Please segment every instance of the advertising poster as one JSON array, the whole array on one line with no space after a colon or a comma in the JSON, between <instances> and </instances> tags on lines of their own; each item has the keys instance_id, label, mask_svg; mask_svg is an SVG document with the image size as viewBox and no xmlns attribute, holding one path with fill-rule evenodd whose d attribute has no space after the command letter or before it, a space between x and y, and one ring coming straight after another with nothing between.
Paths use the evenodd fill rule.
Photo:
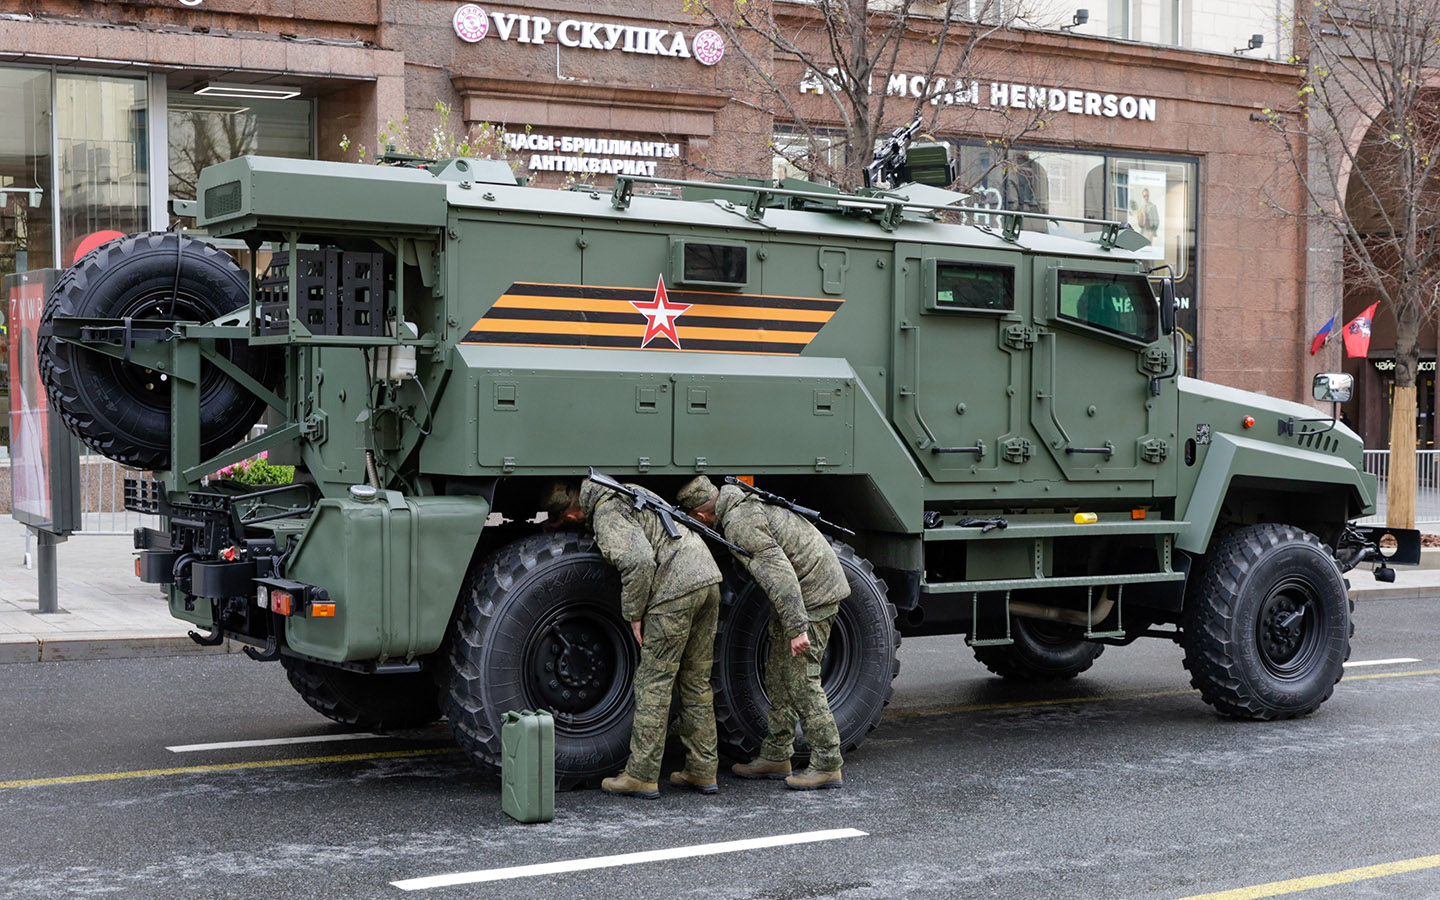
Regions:
<instances>
[{"instance_id":1,"label":"advertising poster","mask_svg":"<svg viewBox=\"0 0 1440 900\"><path fill-rule=\"evenodd\" d=\"M1151 242L1144 254L1153 258L1163 258L1166 238L1165 232L1166 212L1166 174L1162 171L1139 169L1130 169L1128 173L1128 185L1120 188L1128 193L1125 202L1116 204L1126 211L1126 222Z\"/></svg>"},{"instance_id":2,"label":"advertising poster","mask_svg":"<svg viewBox=\"0 0 1440 900\"><path fill-rule=\"evenodd\" d=\"M57 444L51 431L60 426L52 418L39 372L36 351L37 332L42 318L46 294L54 282L55 270L39 270L5 276L8 313L9 392L10 454L12 473L12 517L27 524L47 528L55 523L52 477L54 470L52 455Z\"/></svg>"}]
</instances>

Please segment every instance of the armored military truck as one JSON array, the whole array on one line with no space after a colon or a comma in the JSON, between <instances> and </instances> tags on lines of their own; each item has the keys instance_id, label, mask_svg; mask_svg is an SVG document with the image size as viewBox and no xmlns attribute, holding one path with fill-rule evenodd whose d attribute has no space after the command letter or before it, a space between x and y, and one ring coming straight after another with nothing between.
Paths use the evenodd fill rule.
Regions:
<instances>
[{"instance_id":1,"label":"armored military truck","mask_svg":"<svg viewBox=\"0 0 1440 900\"><path fill-rule=\"evenodd\" d=\"M879 723L897 670L899 635L963 634L981 663L1007 679L1066 679L1087 670L1106 647L1150 636L1179 642L1199 697L1225 715L1266 720L1307 715L1328 699L1350 649L1351 609L1344 572L1367 561L1387 575L1380 530L1350 523L1373 510L1377 482L1360 470L1360 440L1318 409L1179 375L1171 281L1147 268L1144 239L1118 222L967 208L962 195L894 177L852 194L806 182L706 184L623 176L610 189L540 190L518 185L503 163L469 159L369 165L243 157L204 170L196 201L176 205L214 237L242 239L253 250L248 274L213 246L179 232L136 234L100 247L66 271L49 300L39 351L51 401L81 440L142 474L127 482L127 508L162 516L162 527L136 530L137 576L166 590L171 610L201 643L240 642L255 660L278 661L303 699L325 716L366 729L409 729L446 716L461 746L483 767L498 764L501 714L542 706L555 712L557 771L570 784L618 769L626 753L636 648L618 611L618 578L584 533L547 529L539 512L544 485L594 468L667 494L696 474L745 476L855 532L838 550L853 592L840 610L823 675L847 749ZM764 734L767 600L737 569L728 575L714 680L722 740L739 756L755 752ZM298 467L294 484L256 488L213 477L220 468L263 452ZM1418 534L1393 531L1394 562L1418 561ZM1344 400L1345 376L1321 376L1316 400Z\"/></svg>"}]
</instances>

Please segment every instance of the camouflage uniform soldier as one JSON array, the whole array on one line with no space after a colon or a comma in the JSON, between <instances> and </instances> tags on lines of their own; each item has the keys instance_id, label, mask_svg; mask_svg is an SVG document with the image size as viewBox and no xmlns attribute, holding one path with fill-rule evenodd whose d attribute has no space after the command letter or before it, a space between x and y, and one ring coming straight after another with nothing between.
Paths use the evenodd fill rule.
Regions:
<instances>
[{"instance_id":1,"label":"camouflage uniform soldier","mask_svg":"<svg viewBox=\"0 0 1440 900\"><path fill-rule=\"evenodd\" d=\"M700 521L722 530L726 538L754 555L741 561L775 607L764 686L771 700L766 737L758 759L731 767L733 772L745 778L785 778L787 786L799 790L842 787L840 739L820 678L821 664L839 602L850 595L848 581L831 545L808 520L730 484L719 490L703 475L687 483L678 494L676 504ZM810 767L791 775L795 727L798 721L811 748Z\"/></svg>"},{"instance_id":2,"label":"camouflage uniform soldier","mask_svg":"<svg viewBox=\"0 0 1440 900\"><path fill-rule=\"evenodd\" d=\"M719 602L720 571L702 538L680 525L681 538L671 539L655 512L635 509L628 499L586 478L578 490L558 488L545 504L552 516L570 522L590 524L604 558L617 568L622 580L621 613L630 624L642 651L634 682L636 704L629 759L623 772L601 782L606 793L651 798L659 797L658 779L674 687L678 686L680 706L678 734L687 751L686 769L672 773L669 782L708 794L716 793L718 757L711 677Z\"/></svg>"}]
</instances>

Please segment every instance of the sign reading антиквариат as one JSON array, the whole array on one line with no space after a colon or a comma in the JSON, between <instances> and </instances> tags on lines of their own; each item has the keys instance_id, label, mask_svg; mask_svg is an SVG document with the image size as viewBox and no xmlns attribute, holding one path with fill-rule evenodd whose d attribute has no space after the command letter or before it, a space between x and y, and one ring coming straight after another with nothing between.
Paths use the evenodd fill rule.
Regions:
<instances>
[{"instance_id":1,"label":"sign reading \u0430\u043d\u0442\u0438\u043a\u0432\u0430\u0440\u0438\u0430\u0442","mask_svg":"<svg viewBox=\"0 0 1440 900\"><path fill-rule=\"evenodd\" d=\"M652 55L695 60L707 66L716 65L724 55L725 44L722 36L710 28L699 32L692 41L681 31L641 26L567 19L557 23L545 16L518 13L488 12L476 4L465 4L457 9L452 20L456 35L468 43L477 43L490 36L503 41L541 45L552 42L568 48Z\"/></svg>"}]
</instances>

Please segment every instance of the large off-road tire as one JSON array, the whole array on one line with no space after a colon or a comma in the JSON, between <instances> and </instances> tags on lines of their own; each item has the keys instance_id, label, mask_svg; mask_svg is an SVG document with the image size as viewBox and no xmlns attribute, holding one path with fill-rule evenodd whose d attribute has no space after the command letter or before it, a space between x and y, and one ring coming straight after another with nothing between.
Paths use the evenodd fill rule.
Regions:
<instances>
[{"instance_id":1,"label":"large off-road tire","mask_svg":"<svg viewBox=\"0 0 1440 900\"><path fill-rule=\"evenodd\" d=\"M845 543L832 542L852 591L837 611L822 668L822 680L840 737L842 753L855 749L879 723L893 694L893 679L898 675L900 635L894 625L895 607L888 601L885 583L875 576L872 566ZM720 616L713 676L719 741L723 750L738 759L750 759L758 752L766 734L769 701L763 686L772 604L766 595L737 565L728 574ZM797 755L809 754L803 740L797 742Z\"/></svg>"},{"instance_id":2,"label":"large off-road tire","mask_svg":"<svg viewBox=\"0 0 1440 900\"><path fill-rule=\"evenodd\" d=\"M501 759L501 716L509 710L546 709L555 717L555 770L561 786L570 787L619 770L627 757L634 705L633 678L640 651L620 613L619 573L602 558L591 536L576 533L560 532L529 536L503 548L472 567L461 590L460 606L447 638L441 702L458 742L479 766L497 770Z\"/></svg>"},{"instance_id":3,"label":"large off-road tire","mask_svg":"<svg viewBox=\"0 0 1440 900\"><path fill-rule=\"evenodd\" d=\"M303 700L318 712L336 721L367 731L388 731L422 727L438 719L441 715L434 677L428 671L409 674L368 674L341 669L283 655L280 660L291 684Z\"/></svg>"},{"instance_id":4,"label":"large off-road tire","mask_svg":"<svg viewBox=\"0 0 1440 900\"><path fill-rule=\"evenodd\" d=\"M974 657L993 673L1007 679L1028 682L1044 682L1070 679L1089 669L1104 650L1104 646L1080 637L1078 628L1053 622L1016 616L1011 619L1011 645L973 646Z\"/></svg>"},{"instance_id":5,"label":"large off-road tire","mask_svg":"<svg viewBox=\"0 0 1440 900\"><path fill-rule=\"evenodd\" d=\"M205 243L174 233L147 233L114 240L90 252L61 276L45 305L44 323L61 316L209 322L248 305L248 276L225 253ZM42 336L38 349L39 367L51 405L59 411L67 427L93 449L125 465L146 470L167 467L170 448L170 382L166 374ZM208 457L240 441L261 415L266 404L211 364L201 364L200 430L202 455ZM250 347L245 341L217 341L216 351L264 385L271 386L278 375L278 359L271 349Z\"/></svg>"},{"instance_id":6,"label":"large off-road tire","mask_svg":"<svg viewBox=\"0 0 1440 900\"><path fill-rule=\"evenodd\" d=\"M1238 529L1219 539L1197 566L1181 622L1184 663L1203 699L1224 714L1238 718L1266 720L1293 718L1310 714L1329 698L1342 673L1353 631L1350 602L1341 572L1331 553L1314 535L1289 525L1261 524Z\"/></svg>"}]
</instances>

